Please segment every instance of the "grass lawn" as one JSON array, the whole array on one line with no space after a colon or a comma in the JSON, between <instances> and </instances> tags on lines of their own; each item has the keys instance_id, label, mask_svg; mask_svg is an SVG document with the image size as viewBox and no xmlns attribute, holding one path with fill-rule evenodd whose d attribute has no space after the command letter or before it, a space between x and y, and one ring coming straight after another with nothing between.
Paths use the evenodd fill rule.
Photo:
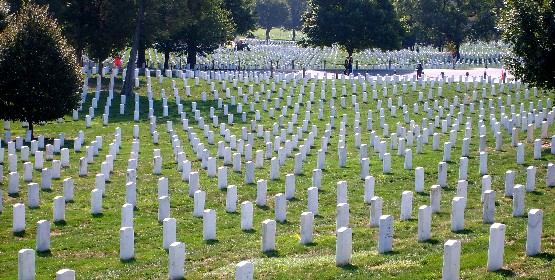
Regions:
<instances>
[{"instance_id":1,"label":"grass lawn","mask_svg":"<svg viewBox=\"0 0 555 280\"><path fill-rule=\"evenodd\" d=\"M209 178L196 157L181 124L172 90L172 79L165 78L160 85L157 78L152 78L153 103L157 118L156 128L160 135L160 144L153 144L149 129L146 77L140 76L140 122L133 122L133 98L128 96L124 115L119 114L120 97L116 93L110 110L109 125L102 126L102 115L108 94L109 76L102 78L102 90L91 128L86 128L84 120L94 94L96 79L94 75L90 80L89 93L77 122L67 115L62 123L52 122L36 126L35 135L43 134L50 144L59 133L65 133L65 147L70 149L70 167L63 169L61 179L53 179L51 191L40 191L40 207L26 210L26 231L22 234L12 234L12 206L16 203L27 203L27 183L23 181L23 163L19 162L20 190L18 195L8 196L7 145L2 144L4 151L3 210L0 214L0 279L14 279L17 274L18 250L35 247L36 223L43 219L52 220L53 198L63 194L62 179L72 177L75 181L75 200L66 205L66 223L51 224L51 252L36 255L36 279L52 279L58 270L68 268L75 270L78 279L155 279L168 277L168 252L162 248L162 224L157 221L157 182L160 177L168 177L172 217L177 220L177 240L186 243L186 279L233 279L236 264L244 260L254 261L255 279L441 279L444 242L450 239L462 240L461 279L500 279L504 278L551 279L555 277L553 262L555 243L554 189L546 186L547 165L555 160L548 147L543 147L541 159L533 160L533 143L526 143L526 132L519 132L519 140L525 145L525 159L522 165L516 163L516 148L510 145L510 136L504 129L502 149L496 151L487 99L483 119L487 129L488 174L493 177L492 189L497 191L495 221L507 225L503 271L486 272L489 224L482 224L481 179L479 172L478 101L475 114L470 113L469 105L464 106L463 119L472 118L472 138L470 148L468 179L468 198L465 213L465 230L457 232L450 231L451 200L455 196L464 129L461 125L448 167L446 188L441 189L441 212L433 214L431 240L417 243L418 207L429 204L430 187L437 183L438 163L442 161L443 143L449 141L449 134L441 134L441 126L433 130L440 134L440 151L432 150L432 136L420 154L416 154L416 138L411 148L413 152L413 170L403 170L404 157L398 156L396 150L388 150L392 155L391 174L382 174L382 162L369 146L370 173L376 179L375 194L383 198L383 213L395 217L393 251L385 254L377 254L378 228L369 228L370 206L363 201L364 181L360 179L359 150L354 147L354 108L351 104L351 82L336 81L337 95L335 124L327 151L319 199L319 215L315 217L314 242L308 245L299 245L300 214L307 210L307 189L312 183L312 171L317 165L317 153L330 115L331 81L327 81L323 120L318 120L318 102L311 105L311 124L318 128L314 146L303 165L303 174L297 175L295 198L287 201L287 222L277 224L276 251L265 253L260 251L262 220L274 218L274 195L285 192L285 175L294 171L294 157L289 157L279 171L280 180L269 180L270 160L264 159L264 167L255 171L255 180L268 179L268 203L266 207L254 207L254 228L250 231L241 231L240 205L237 213L225 213L226 192L217 189L217 178ZM524 209L543 209L542 255L525 257L527 217L512 217L512 198L503 196L505 171L515 171L515 183L526 184L526 168L531 165L537 167L535 192L526 193ZM214 107L221 123L228 120L210 94L207 102L201 101L201 93L210 91L210 84L201 79L198 86L190 78L191 97L185 96L182 80L174 78L190 125L213 157L217 154L217 141L225 141L209 117L210 107ZM217 214L217 241L203 242L202 219L193 217L193 199L188 196L188 183L182 182L166 127L166 121L171 121L194 171L200 172L200 188L206 192L206 209L215 209ZM134 212L135 260L123 262L119 260L120 207L125 203L126 170L132 144L134 124L140 127L140 150L137 173L137 208ZM335 267L336 183L347 180L353 243L352 266ZM95 178L114 138L116 126L122 129L122 145L103 199L103 214L90 215L91 192L95 187ZM81 129L85 134L85 145L89 145L98 136L103 136L103 148L88 169L88 176L79 177L79 159L86 153L73 151L73 141ZM360 107L361 143L370 143L370 132L366 131L366 111L373 110L373 129L382 137L376 99L372 100L372 86L368 85L368 103L362 102L362 86L358 83L356 97ZM414 193L412 219L400 222L401 192L414 189L414 168L419 166L425 169L425 193ZM410 85L406 94L398 83L399 94L392 97L392 85L388 85L388 93L395 106L400 96L416 125L422 124L424 104ZM238 185L238 203L256 200L256 184L244 184L246 162L242 159L242 172L234 172L228 165L228 185ZM212 79L230 113L234 113L234 124L225 126L240 140L242 127L250 128L250 121L255 115L246 103L243 107L248 119L245 124L218 82ZM347 167L339 167L338 153L339 125L344 113L347 117L346 137ZM377 90L391 134L399 122L406 127L401 108L391 117L380 83ZM197 103L205 122L216 135L214 145L209 145L192 112L192 102ZM309 80L295 127L303 125L311 84L315 82L316 101L320 95L321 81ZM520 105L515 98L516 92L491 94L488 86L488 98L494 99L495 119L501 121L501 109L497 105L498 96L505 105L509 93L518 113ZM262 112L259 123L266 131L279 121L280 109L272 119L262 108L264 93L254 107ZM464 92L472 96L471 91L456 92L455 85L445 83L439 104L443 105L445 97L451 105L456 95L462 103ZM519 92L527 111L530 102L543 101L544 108L554 93L540 93L525 100L523 87ZM163 159L162 175L153 175L153 152L160 148ZM169 117L162 117L161 90L168 96ZM12 137L25 135L20 123L11 123ZM264 139L255 136L253 151L265 149ZM345 109L340 106L341 89L344 85L348 94ZM294 108L289 106L282 129L287 129L287 122L291 121ZM280 99L280 107L285 105L291 82ZM273 91L267 107L272 107L279 92ZM302 86L301 80L294 89L293 104ZM40 183L41 172L34 170L33 181ZM228 83L232 96L239 91ZM555 127L549 126L548 135L555 135ZM413 113L412 105L418 103L419 113ZM116 92L120 90L121 80L116 79ZM248 87L239 82L238 86L248 93ZM430 84L425 89L417 88L427 96ZM539 138L541 129L536 129L533 138ZM217 158L217 166L223 166L223 159ZM261 86L250 82L256 92ZM254 102L254 95L248 95L248 102ZM482 91L480 82L477 90L479 97ZM460 110L456 106L453 121ZM437 82L433 91L437 99ZM450 111L446 108L443 120Z\"/></svg>"}]
</instances>

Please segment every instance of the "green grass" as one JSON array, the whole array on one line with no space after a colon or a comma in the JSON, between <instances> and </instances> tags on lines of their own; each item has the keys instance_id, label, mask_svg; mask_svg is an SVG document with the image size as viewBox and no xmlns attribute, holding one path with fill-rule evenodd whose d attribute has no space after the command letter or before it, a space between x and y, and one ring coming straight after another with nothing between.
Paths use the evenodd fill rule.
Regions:
<instances>
[{"instance_id":1,"label":"green grass","mask_svg":"<svg viewBox=\"0 0 555 280\"><path fill-rule=\"evenodd\" d=\"M291 41L292 39L292 30L285 29L281 28L272 28L270 32L270 39L273 40L278 40ZM266 32L265 29L260 28L253 31L253 33L257 39L265 40L266 36ZM298 40L303 37L304 37L304 33L300 32L302 31L297 30L296 32L296 36L297 36L296 40Z\"/></svg>"},{"instance_id":2,"label":"green grass","mask_svg":"<svg viewBox=\"0 0 555 280\"><path fill-rule=\"evenodd\" d=\"M505 134L502 151L494 151L495 141L488 125L487 131L488 173L493 176L492 189L497 191L496 221L507 225L503 271L486 272L489 225L482 224L481 215L477 115L465 108L465 116L473 119L473 136L470 150L468 200L465 215L465 230L457 233L450 232L451 199L455 196L458 177L458 164L464 131L460 131L448 167L448 188L442 189L441 212L432 217L432 240L421 243L417 242L417 208L429 203L429 187L437 182L437 165L442 159L442 151L432 151L431 139L419 155L413 146L413 167L425 167L425 193L413 195L413 220L399 222L401 191L414 190L414 170L403 170L403 158L392 151L392 174L382 174L381 161L369 146L370 172L376 179L375 195L383 197L383 214L389 214L395 217L393 253L377 254L378 229L369 227L369 205L363 203L364 182L360 180L359 153L354 147L354 111L348 96L345 109L336 98L336 125L329 145L319 198L319 216L315 217L314 244L299 245L300 214L307 209L307 189L311 184L311 172L316 166L316 155L330 114L331 82L328 81L323 120L318 120L317 104L312 105L312 125L318 126L318 135L303 167L303 174L296 176L296 199L287 202L287 222L277 224L276 251L267 255L260 252L262 220L274 218L273 195L285 192L285 174L293 173L294 159L289 157L280 169L280 180L268 181L268 207L254 207L254 230L245 232L240 230L240 213L225 213L225 191L217 190L217 178L208 178L206 171L202 170L182 129L168 78L161 84L153 77L152 82L160 143L154 146L149 131L145 78L141 76L140 99L141 122L133 122L133 98L128 98L125 115L119 116L119 95L112 100L110 124L102 127L101 117L106 100L108 79L103 77L103 87L92 128L85 129L84 119L94 93L95 78L91 79L89 95L77 122L68 117L61 123L52 122L36 127L36 134L47 136L49 144L62 131L66 136L66 147L70 148L71 166L62 170L62 179L54 180L52 192L40 191L40 208L26 210L27 226L24 235L12 234L12 206L16 203L27 203L27 187L22 178L18 197L7 196L7 173L1 186L4 191L4 210L0 215L0 279L14 279L17 273L17 252L24 248L35 248L36 222L42 219L52 220L53 197L63 194L62 185L63 178L75 178L75 201L66 205L66 224L52 225L51 254L38 254L36 258L36 279L52 279L57 271L63 268L75 269L78 278L95 279L141 279L168 278L168 253L162 249L162 225L157 222L157 181L159 177L168 177L172 217L177 218L177 240L186 243L186 277L190 279L233 279L235 264L243 260L253 260L255 265L255 278L300 279L327 279L338 278L361 279L439 279L441 275L444 242L449 239L460 239L462 243L461 277L468 279L499 279L513 277L532 279L547 279L555 277L555 269L552 264L555 248L554 189L545 187L547 163L555 161L548 148L543 148L541 160L533 160L533 144L525 143L526 158L523 165L516 165L516 149L510 146L510 137ZM542 247L543 254L533 257L525 257L526 218L512 218L512 199L503 197L505 170L515 170L515 183L524 184L528 165L537 166L536 192L526 194L525 209L540 208L544 211ZM202 219L192 217L193 199L188 196L188 184L181 181L166 129L167 120L173 121L173 125L195 170L199 170L201 190L206 191L206 207L217 211L217 242L204 242L202 236ZM133 125L140 125L140 151L137 175L137 209L134 213L135 259L129 263L119 261L119 235L121 206L125 203L125 173L131 149ZM335 241L336 182L347 180L350 209L350 226L353 230L353 251L352 266L335 267ZM97 173L113 139L116 126L123 130L121 151L114 164L114 173L106 187L102 215L92 217L90 213L90 199ZM202 102L199 96L210 88L203 80L198 87L190 80L192 96L185 98L182 81L176 80L189 123L203 143L207 143L191 112L191 102L197 102L206 123L210 125L209 108L218 106L215 101ZM88 168L88 177L78 177L79 158L86 153L73 151L73 141L79 130L84 130L86 146L98 135L104 136L104 148ZM228 185L238 185L238 202L256 200L256 185L244 185L244 172L236 173L228 166ZM343 113L348 115L347 138L348 154L347 168L338 167L337 146L340 120ZM370 108L374 113L374 127L380 134L376 99L363 104L359 84L357 100L360 104L362 136L362 143L369 143L369 134L366 130L366 113ZM410 90L401 96L409 108L411 118L420 124L424 116L420 102L420 114L412 114L412 104L417 102L418 95ZM152 175L153 149L160 149L163 157L163 175ZM396 123L404 121L399 109L396 117L391 117L378 85L390 132L394 132ZM239 139L242 126L249 127L254 114L249 112L247 123L242 123L239 115L235 114L235 125L227 126ZM161 117L161 89L167 90L170 117ZM256 103L255 108L262 111L261 123L267 131L278 118L270 118L262 109L262 103ZM270 160L264 160L264 168L255 170L255 180L269 178ZM444 84L443 95L452 101L456 94L462 99L463 93L456 93L454 85ZM310 88L309 83L298 119L301 126ZM19 123L12 123L12 136L25 135ZM253 151L266 149L263 140L255 137ZM205 145L212 155L216 155L218 145ZM224 139L219 134L219 128L210 127L216 134L215 143ZM545 105L547 94L524 102L543 100ZM34 171L33 182L40 182L40 172ZM489 124L489 109L485 110L484 123ZM215 109L221 121L226 121L221 110ZM448 141L449 134L441 134L441 143ZM289 108L285 122L290 121L293 108ZM520 142L525 142L526 133L519 133ZM555 129L550 126L548 135L555 135ZM318 81L315 95L319 97L320 85ZM217 159L217 166L223 165L223 159ZM342 81L337 81L337 88L343 87ZM236 106L230 106L230 112L236 112ZM249 89L239 83L245 93ZM347 93L352 92L347 81ZM250 106L242 106L247 113ZM286 105L284 96L280 105ZM506 94L498 94L505 100Z\"/></svg>"}]
</instances>

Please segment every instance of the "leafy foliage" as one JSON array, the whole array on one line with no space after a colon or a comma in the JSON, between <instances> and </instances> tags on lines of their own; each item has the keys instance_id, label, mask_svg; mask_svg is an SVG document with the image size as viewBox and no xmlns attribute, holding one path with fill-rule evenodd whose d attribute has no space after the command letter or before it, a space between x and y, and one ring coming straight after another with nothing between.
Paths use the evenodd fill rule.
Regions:
<instances>
[{"instance_id":1,"label":"leafy foliage","mask_svg":"<svg viewBox=\"0 0 555 280\"><path fill-rule=\"evenodd\" d=\"M461 43L466 41L483 40L488 41L496 39L498 35L496 28L497 16L502 4L500 0L465 0L455 1L433 0L395 0L394 3L396 10L407 31L403 39L403 47L412 47L416 44L430 44L442 49L447 45L453 45L455 49L453 50L456 55Z\"/></svg>"},{"instance_id":2,"label":"leafy foliage","mask_svg":"<svg viewBox=\"0 0 555 280\"><path fill-rule=\"evenodd\" d=\"M343 46L350 55L356 50L360 50L368 48L378 48L383 50L400 48L401 44L401 37L404 31L391 3L387 0L348 0L339 2L331 0L310 0L308 10L304 17L304 22L303 31L307 37L302 43L306 45L323 46L330 46L336 43Z\"/></svg>"},{"instance_id":3,"label":"leafy foliage","mask_svg":"<svg viewBox=\"0 0 555 280\"><path fill-rule=\"evenodd\" d=\"M290 19L290 13L288 3L284 0L257 0L255 11L258 17L258 25L266 30L266 40L270 40L270 30L274 27L286 27Z\"/></svg>"},{"instance_id":4,"label":"leafy foliage","mask_svg":"<svg viewBox=\"0 0 555 280\"><path fill-rule=\"evenodd\" d=\"M58 19L63 26L63 30L68 39L75 47L79 55L84 50L92 60L102 61L115 52L124 48L128 43L133 34L135 13L137 9L134 1L130 0L107 1L97 0L73 0L67 2L56 15Z\"/></svg>"},{"instance_id":5,"label":"leafy foliage","mask_svg":"<svg viewBox=\"0 0 555 280\"><path fill-rule=\"evenodd\" d=\"M209 53L216 49L222 44L232 39L235 26L231 19L231 12L225 9L222 1L218 0L189 0L188 5L189 15L191 20L179 33L177 40L183 51L187 53L187 63L193 67L196 63L196 55Z\"/></svg>"},{"instance_id":6,"label":"leafy foliage","mask_svg":"<svg viewBox=\"0 0 555 280\"><path fill-rule=\"evenodd\" d=\"M250 31L254 30L256 27L256 16L254 10L255 3L254 0L224 0L224 6L226 10L230 11L232 20L235 25L236 30L235 31L236 34L245 34Z\"/></svg>"},{"instance_id":7,"label":"leafy foliage","mask_svg":"<svg viewBox=\"0 0 555 280\"><path fill-rule=\"evenodd\" d=\"M503 12L499 27L502 32L502 39L512 45L512 55L506 58L507 67L514 73L514 75L533 85L551 89L555 89L555 2L549 0L523 1L505 0L506 7Z\"/></svg>"},{"instance_id":8,"label":"leafy foliage","mask_svg":"<svg viewBox=\"0 0 555 280\"><path fill-rule=\"evenodd\" d=\"M78 92L82 83L82 78L79 68L74 59L74 51L63 36L56 22L48 14L47 8L32 4L24 4L15 18L10 21L4 32L0 36L0 89L0 119L28 121L32 131L32 124L37 122L53 120L70 113L78 104L80 97Z\"/></svg>"}]
</instances>

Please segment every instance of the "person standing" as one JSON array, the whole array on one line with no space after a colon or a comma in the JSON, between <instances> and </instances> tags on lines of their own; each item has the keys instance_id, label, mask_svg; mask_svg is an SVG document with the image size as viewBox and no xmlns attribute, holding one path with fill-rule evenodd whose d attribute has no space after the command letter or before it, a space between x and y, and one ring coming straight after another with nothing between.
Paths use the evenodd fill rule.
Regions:
<instances>
[{"instance_id":1,"label":"person standing","mask_svg":"<svg viewBox=\"0 0 555 280\"><path fill-rule=\"evenodd\" d=\"M347 56L344 62L345 71L344 72L345 75L350 75L352 72L352 67L353 61L352 56Z\"/></svg>"},{"instance_id":2,"label":"person standing","mask_svg":"<svg viewBox=\"0 0 555 280\"><path fill-rule=\"evenodd\" d=\"M418 63L416 70L417 70L417 78L420 78L422 76L423 72L423 67L421 63Z\"/></svg>"}]
</instances>

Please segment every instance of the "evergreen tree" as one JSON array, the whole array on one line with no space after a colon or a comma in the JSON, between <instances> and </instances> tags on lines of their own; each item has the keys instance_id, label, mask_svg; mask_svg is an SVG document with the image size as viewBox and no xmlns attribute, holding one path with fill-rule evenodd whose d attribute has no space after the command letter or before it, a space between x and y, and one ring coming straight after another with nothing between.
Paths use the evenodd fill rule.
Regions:
<instances>
[{"instance_id":1,"label":"evergreen tree","mask_svg":"<svg viewBox=\"0 0 555 280\"><path fill-rule=\"evenodd\" d=\"M33 125L39 122L54 120L72 112L72 110L78 107L80 99L79 91L82 84L82 78L78 64L74 60L74 50L63 37L56 21L49 16L47 7L34 4L24 4L15 17L8 24L5 30L0 35L0 99L0 118L8 120L25 121L29 122L29 129L33 131Z\"/></svg>"}]
</instances>

